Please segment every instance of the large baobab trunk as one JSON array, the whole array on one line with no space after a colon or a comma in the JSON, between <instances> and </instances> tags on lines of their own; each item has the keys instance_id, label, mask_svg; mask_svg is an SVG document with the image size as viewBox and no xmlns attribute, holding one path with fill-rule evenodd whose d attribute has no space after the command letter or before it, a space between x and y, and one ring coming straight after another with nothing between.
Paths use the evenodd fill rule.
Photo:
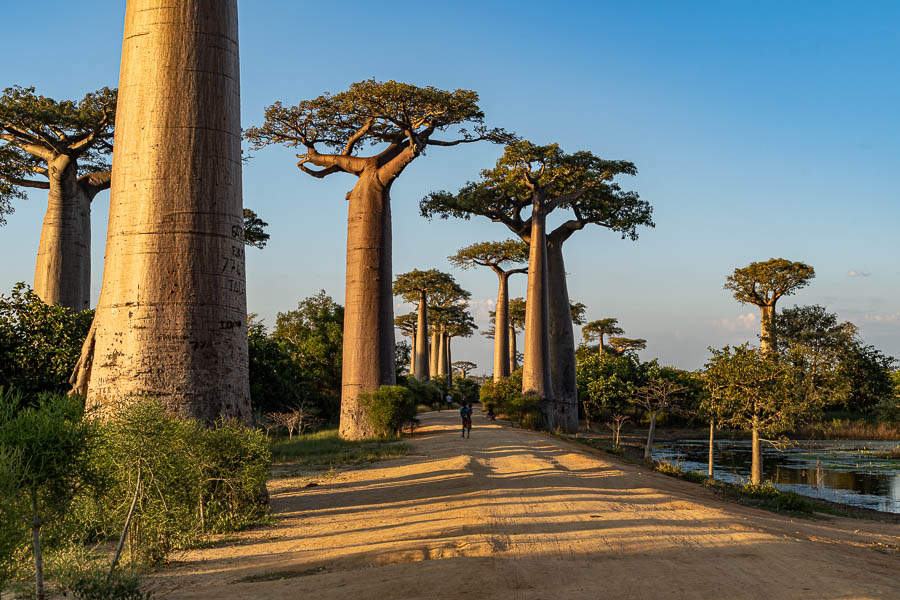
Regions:
<instances>
[{"instance_id":1,"label":"large baobab trunk","mask_svg":"<svg viewBox=\"0 0 900 600\"><path fill-rule=\"evenodd\" d=\"M571 312L563 254L563 241L554 239L548 239L547 250L548 263L547 268L548 275L550 351L551 375L553 387L553 395L557 412L557 426L567 433L575 433L578 429L578 401L577 390L575 344Z\"/></svg>"},{"instance_id":2,"label":"large baobab trunk","mask_svg":"<svg viewBox=\"0 0 900 600\"><path fill-rule=\"evenodd\" d=\"M759 485L762 481L762 468L761 445L758 422L759 422L758 416L754 416L752 428L752 450L751 473L751 483Z\"/></svg>"},{"instance_id":3,"label":"large baobab trunk","mask_svg":"<svg viewBox=\"0 0 900 600\"><path fill-rule=\"evenodd\" d=\"M446 343L447 335L443 332L439 332L437 336L436 370L435 377L441 384L445 383L447 371L446 370L447 360Z\"/></svg>"},{"instance_id":4,"label":"large baobab trunk","mask_svg":"<svg viewBox=\"0 0 900 600\"><path fill-rule=\"evenodd\" d=\"M343 341L342 396L339 435L345 439L361 439L375 434L358 399L359 393L375 391L382 385L392 385L396 383L394 360L395 347L393 316L390 187L381 184L374 169L363 173L349 195L344 336Z\"/></svg>"},{"instance_id":5,"label":"large baobab trunk","mask_svg":"<svg viewBox=\"0 0 900 600\"><path fill-rule=\"evenodd\" d=\"M516 330L514 326L510 325L509 328L509 358L510 374L519 368L518 361L518 356L516 334Z\"/></svg>"},{"instance_id":6,"label":"large baobab trunk","mask_svg":"<svg viewBox=\"0 0 900 600\"><path fill-rule=\"evenodd\" d=\"M502 377L509 377L512 360L510 356L510 335L506 332L510 330L508 313L509 307L508 285L509 273L503 272L498 272L499 286L495 316L494 339L494 373L493 377L494 381L499 381Z\"/></svg>"},{"instance_id":7,"label":"large baobab trunk","mask_svg":"<svg viewBox=\"0 0 900 600\"><path fill-rule=\"evenodd\" d=\"M773 329L773 323L775 308L774 304L770 305L760 305L761 314L760 335L760 346L762 353L766 354L775 350L776 344Z\"/></svg>"},{"instance_id":8,"label":"large baobab trunk","mask_svg":"<svg viewBox=\"0 0 900 600\"><path fill-rule=\"evenodd\" d=\"M526 306L524 359L522 392L536 394L540 399L544 427L552 430L557 424L551 377L549 326L549 304L547 266L546 217L536 199L532 219L529 259Z\"/></svg>"},{"instance_id":9,"label":"large baobab trunk","mask_svg":"<svg viewBox=\"0 0 900 600\"><path fill-rule=\"evenodd\" d=\"M237 0L128 0L126 12L115 135L116 158L114 162L104 277L96 316L72 380L76 391L86 395L88 406L103 409L130 396L151 395L164 401L173 412L211 420L221 415L246 418L250 415L241 182Z\"/></svg>"},{"instance_id":10,"label":"large baobab trunk","mask_svg":"<svg viewBox=\"0 0 900 600\"><path fill-rule=\"evenodd\" d=\"M43 222L35 270L34 291L46 304L59 304L80 311L90 308L90 225L91 197L79 183L77 177L77 162L65 154L48 163L49 186L48 205Z\"/></svg>"},{"instance_id":11,"label":"large baobab trunk","mask_svg":"<svg viewBox=\"0 0 900 600\"><path fill-rule=\"evenodd\" d=\"M416 340L417 334L417 330L413 330L411 338L411 352L409 369L410 373L410 376L415 377L416 375L415 365L416 359L416 350L417 344Z\"/></svg>"},{"instance_id":12,"label":"large baobab trunk","mask_svg":"<svg viewBox=\"0 0 900 600\"><path fill-rule=\"evenodd\" d=\"M448 388L452 387L453 379L452 354L451 350L451 346L452 336L447 335L446 346L446 364L447 382Z\"/></svg>"},{"instance_id":13,"label":"large baobab trunk","mask_svg":"<svg viewBox=\"0 0 900 600\"><path fill-rule=\"evenodd\" d=\"M429 350L429 366L431 375L435 377L437 376L438 368L438 363L440 340L439 327L433 327L431 331L431 340Z\"/></svg>"},{"instance_id":14,"label":"large baobab trunk","mask_svg":"<svg viewBox=\"0 0 900 600\"><path fill-rule=\"evenodd\" d=\"M414 353L415 377L421 380L428 380L430 377L429 365L427 309L426 291L422 290L420 294L418 307L417 326L415 333Z\"/></svg>"}]
</instances>

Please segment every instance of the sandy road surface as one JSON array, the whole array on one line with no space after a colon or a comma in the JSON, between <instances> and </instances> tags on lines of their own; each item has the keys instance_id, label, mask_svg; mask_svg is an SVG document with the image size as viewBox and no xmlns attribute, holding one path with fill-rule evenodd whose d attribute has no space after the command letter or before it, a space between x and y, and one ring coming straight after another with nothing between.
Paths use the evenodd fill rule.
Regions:
<instances>
[{"instance_id":1,"label":"sandy road surface","mask_svg":"<svg viewBox=\"0 0 900 600\"><path fill-rule=\"evenodd\" d=\"M777 599L900 598L900 553L877 544L900 545L899 526L859 520L808 521L791 519L723 502L701 487L626 465L543 435L489 424L477 414L471 439L460 440L455 412L423 414L412 455L341 474L314 487L301 487L309 479L276 479L269 482L273 508L279 518L272 526L243 533L230 545L191 552L152 581L158 597L182 599L297 598L350 600L407 598L576 599L702 598ZM236 582L251 575L263 581Z\"/></svg>"}]
</instances>

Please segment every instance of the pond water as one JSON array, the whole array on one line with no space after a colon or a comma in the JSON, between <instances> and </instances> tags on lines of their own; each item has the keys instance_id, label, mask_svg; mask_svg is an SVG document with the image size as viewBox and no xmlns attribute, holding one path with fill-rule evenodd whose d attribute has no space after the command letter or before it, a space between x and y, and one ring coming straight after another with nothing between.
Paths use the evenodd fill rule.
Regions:
<instances>
[{"instance_id":1,"label":"pond water","mask_svg":"<svg viewBox=\"0 0 900 600\"><path fill-rule=\"evenodd\" d=\"M797 441L790 447L779 450L763 443L763 479L770 482L777 488L836 502L893 513L900 513L900 458L884 456L900 446L899 442L869 441ZM734 483L749 480L751 461L750 441L715 441L715 479ZM653 456L655 460L675 463L685 470L707 472L708 440L679 440L674 442L661 442L654 445Z\"/></svg>"}]
</instances>

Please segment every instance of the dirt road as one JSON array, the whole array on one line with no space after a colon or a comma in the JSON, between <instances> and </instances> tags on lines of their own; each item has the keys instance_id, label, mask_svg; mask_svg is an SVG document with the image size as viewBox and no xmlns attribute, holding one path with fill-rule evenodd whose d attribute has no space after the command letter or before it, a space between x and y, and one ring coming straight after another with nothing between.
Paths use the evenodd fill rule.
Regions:
<instances>
[{"instance_id":1,"label":"dirt road","mask_svg":"<svg viewBox=\"0 0 900 600\"><path fill-rule=\"evenodd\" d=\"M276 523L229 539L228 545L190 552L152 581L158 597L179 599L298 598L321 600L485 598L498 599L676 599L680 598L777 599L900 598L900 531L897 525L842 519L827 521L796 520L723 502L702 487L634 467L541 434L492 425L476 414L471 439L459 438L456 413L425 413L410 456L339 474L312 487L302 487L309 479L273 479L270 488Z\"/></svg>"}]
</instances>

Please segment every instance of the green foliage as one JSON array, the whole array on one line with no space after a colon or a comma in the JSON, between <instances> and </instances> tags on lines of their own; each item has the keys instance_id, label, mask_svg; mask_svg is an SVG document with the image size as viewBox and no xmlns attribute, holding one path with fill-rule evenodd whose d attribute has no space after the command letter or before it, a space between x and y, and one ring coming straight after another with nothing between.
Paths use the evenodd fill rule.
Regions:
<instances>
[{"instance_id":1,"label":"green foliage","mask_svg":"<svg viewBox=\"0 0 900 600\"><path fill-rule=\"evenodd\" d=\"M705 384L708 394L703 407L705 413L714 416L717 424L748 431L756 426L762 435L777 435L814 416L821 409L821 394L807 394L802 381L802 375L789 361L780 361L746 344L717 350L711 349L713 355L706 365Z\"/></svg>"},{"instance_id":2,"label":"green foliage","mask_svg":"<svg viewBox=\"0 0 900 600\"><path fill-rule=\"evenodd\" d=\"M110 574L107 569L99 565L93 565L68 573L61 583L66 590L77 600L149 600L154 597L152 592L141 590L142 578L136 572L117 570Z\"/></svg>"},{"instance_id":3,"label":"green foliage","mask_svg":"<svg viewBox=\"0 0 900 600\"><path fill-rule=\"evenodd\" d=\"M577 353L577 367L576 376L583 407L589 417L598 418L601 411L617 413L624 411L635 394L637 389L646 383L646 374L635 354L627 353L620 355L609 353L600 353L583 350Z\"/></svg>"},{"instance_id":4,"label":"green foliage","mask_svg":"<svg viewBox=\"0 0 900 600\"><path fill-rule=\"evenodd\" d=\"M456 377L453 382L451 393L453 397L461 402L472 403L479 401L480 389L479 384L474 380L470 378Z\"/></svg>"},{"instance_id":5,"label":"green foliage","mask_svg":"<svg viewBox=\"0 0 900 600\"><path fill-rule=\"evenodd\" d=\"M527 263L529 255L529 245L522 241L511 239L498 242L482 242L473 244L461 249L454 255L448 257L449 262L457 267L465 269L472 268L476 266L485 266L502 269L505 263L520 264Z\"/></svg>"},{"instance_id":6,"label":"green foliage","mask_svg":"<svg viewBox=\"0 0 900 600\"><path fill-rule=\"evenodd\" d=\"M520 368L507 377L498 381L486 380L481 386L479 392L481 401L485 408L489 405L493 406L498 414L503 415L523 427L536 428L541 424L540 401L538 396L534 394L522 395L522 369Z\"/></svg>"},{"instance_id":7,"label":"green foliage","mask_svg":"<svg viewBox=\"0 0 900 600\"><path fill-rule=\"evenodd\" d=\"M125 521L131 500L136 494L137 502L128 537L130 558L135 562L157 563L173 550L187 546L208 533L232 531L257 520L267 513L260 495L264 488L270 458L268 444L262 433L232 421L220 421L209 427L195 420L171 416L161 402L150 398L141 398L122 403L103 429L104 441L99 459L106 468L113 489L98 508L110 534L119 529Z\"/></svg>"},{"instance_id":8,"label":"green foliage","mask_svg":"<svg viewBox=\"0 0 900 600\"><path fill-rule=\"evenodd\" d=\"M379 437L396 436L406 424L416 423L417 405L414 395L409 388L401 386L381 386L377 391L359 394L360 404L364 407L367 418Z\"/></svg>"},{"instance_id":9,"label":"green foliage","mask_svg":"<svg viewBox=\"0 0 900 600\"><path fill-rule=\"evenodd\" d=\"M585 341L589 343L594 342L602 343L605 337L624 334L624 330L618 324L617 318L604 318L587 323L582 328L582 335Z\"/></svg>"},{"instance_id":10,"label":"green foliage","mask_svg":"<svg viewBox=\"0 0 900 600\"><path fill-rule=\"evenodd\" d=\"M403 378L398 378L398 385L402 385L408 388L413 395L414 402L418 405L434 406L439 405L442 401L444 394L442 385L432 380L421 380L414 377L407 377Z\"/></svg>"},{"instance_id":11,"label":"green foliage","mask_svg":"<svg viewBox=\"0 0 900 600\"><path fill-rule=\"evenodd\" d=\"M23 283L17 283L9 296L0 295L0 386L15 387L27 400L42 392L67 392L70 388L68 380L80 355L82 346L93 318L93 311L76 312L60 305L47 305L29 288Z\"/></svg>"},{"instance_id":12,"label":"green foliage","mask_svg":"<svg viewBox=\"0 0 900 600\"><path fill-rule=\"evenodd\" d=\"M792 262L782 258L773 258L763 262L752 262L745 268L736 268L732 275L727 276L724 288L733 292L735 298L738 302L760 306L772 306L780 297L791 294L807 285L816 276L813 267L801 262Z\"/></svg>"},{"instance_id":13,"label":"green foliage","mask_svg":"<svg viewBox=\"0 0 900 600\"><path fill-rule=\"evenodd\" d=\"M264 221L251 209L245 208L243 210L244 244L261 249L265 247L271 235L264 230L269 225Z\"/></svg>"},{"instance_id":14,"label":"green foliage","mask_svg":"<svg viewBox=\"0 0 900 600\"><path fill-rule=\"evenodd\" d=\"M295 360L287 344L283 341L268 335L263 324L250 322L248 328L249 374L251 400L254 411L263 414L284 410L292 406L300 405L308 397L303 387L306 381L305 373Z\"/></svg>"},{"instance_id":15,"label":"green foliage","mask_svg":"<svg viewBox=\"0 0 900 600\"><path fill-rule=\"evenodd\" d=\"M738 490L745 503L754 506L758 506L779 512L800 513L809 515L815 511L815 505L801 495L791 491L780 491L770 484L757 484L747 483Z\"/></svg>"}]
</instances>

